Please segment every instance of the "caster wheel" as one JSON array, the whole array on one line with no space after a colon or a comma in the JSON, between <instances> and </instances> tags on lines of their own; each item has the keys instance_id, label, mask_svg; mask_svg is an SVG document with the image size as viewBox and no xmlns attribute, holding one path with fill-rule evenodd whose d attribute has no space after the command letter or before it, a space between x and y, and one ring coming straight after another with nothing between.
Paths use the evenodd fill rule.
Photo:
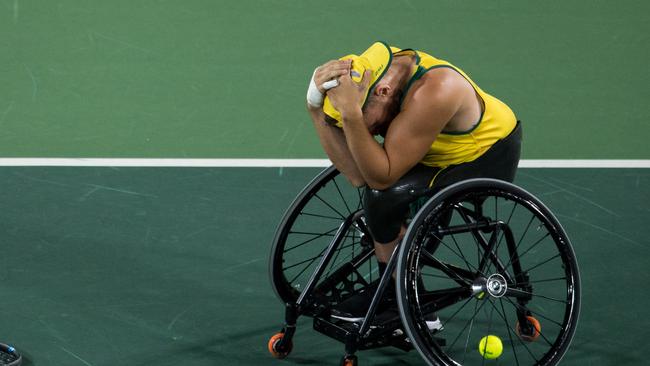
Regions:
<instances>
[{"instance_id":1,"label":"caster wheel","mask_svg":"<svg viewBox=\"0 0 650 366\"><path fill-rule=\"evenodd\" d=\"M352 355L350 356L344 356L341 361L340 366L358 366L358 360L356 356Z\"/></svg>"},{"instance_id":2,"label":"caster wheel","mask_svg":"<svg viewBox=\"0 0 650 366\"><path fill-rule=\"evenodd\" d=\"M272 356L277 359L284 359L289 355L292 350L293 345L291 341L281 343L280 341L284 338L285 334L281 332L272 336L269 340L268 345L268 349Z\"/></svg>"},{"instance_id":3,"label":"caster wheel","mask_svg":"<svg viewBox=\"0 0 650 366\"><path fill-rule=\"evenodd\" d=\"M527 320L532 327L529 332L526 333L522 332L519 322L517 322L516 327L516 331L518 336L523 340L529 342L535 342L540 335L541 330L541 326L538 320L532 316L526 316ZM532 335L530 332L532 330Z\"/></svg>"}]
</instances>

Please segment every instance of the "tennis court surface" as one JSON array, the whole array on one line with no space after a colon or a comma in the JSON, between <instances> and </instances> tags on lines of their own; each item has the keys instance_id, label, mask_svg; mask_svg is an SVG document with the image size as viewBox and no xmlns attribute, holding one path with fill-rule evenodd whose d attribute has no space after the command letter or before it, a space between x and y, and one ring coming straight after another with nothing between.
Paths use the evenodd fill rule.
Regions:
<instances>
[{"instance_id":1,"label":"tennis court surface","mask_svg":"<svg viewBox=\"0 0 650 366\"><path fill-rule=\"evenodd\" d=\"M273 294L267 278L267 258L274 229L293 196L319 171L315 168L129 168L4 167L0 171L4 187L1 193L2 259L1 268L0 336L24 351L30 365L104 365L113 364L146 365L205 365L226 362L239 365L278 364L336 364L344 348L312 330L308 320L300 323L293 354L284 362L271 359L266 348L267 338L282 326L283 307ZM582 312L577 335L562 365L607 364L642 364L645 332L650 323L642 315L650 305L650 297L640 288L649 278L650 255L647 202L650 198L650 172L646 169L520 169L516 182L541 198L557 215L572 239L580 264L583 289ZM420 364L419 354L386 349L359 353L365 365Z\"/></svg>"}]
</instances>

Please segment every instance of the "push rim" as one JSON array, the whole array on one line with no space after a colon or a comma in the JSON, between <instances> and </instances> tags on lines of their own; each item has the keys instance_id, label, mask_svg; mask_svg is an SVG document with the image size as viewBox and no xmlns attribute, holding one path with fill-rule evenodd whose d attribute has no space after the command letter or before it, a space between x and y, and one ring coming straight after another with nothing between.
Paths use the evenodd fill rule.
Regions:
<instances>
[{"instance_id":1,"label":"push rim","mask_svg":"<svg viewBox=\"0 0 650 366\"><path fill-rule=\"evenodd\" d=\"M496 335L503 340L503 354L497 359L500 364L525 365L554 365L561 359L569 345L576 327L579 312L580 286L577 262L569 241L559 222L541 202L529 193L509 183L487 179L477 179L459 183L444 190L428 201L412 222L401 249L398 265L398 297L401 315L408 334L423 357L430 364L458 365L495 363L495 360L486 360L478 353L477 346L481 338L487 335ZM517 336L516 321L533 315L541 324L541 331L535 342L529 342ZM443 322L444 331L434 336L426 326L426 321L435 313ZM482 240L487 244L494 256L487 255L488 251L482 248ZM512 268L518 265L522 268L518 273ZM511 244L516 250L509 251Z\"/></svg>"}]
</instances>

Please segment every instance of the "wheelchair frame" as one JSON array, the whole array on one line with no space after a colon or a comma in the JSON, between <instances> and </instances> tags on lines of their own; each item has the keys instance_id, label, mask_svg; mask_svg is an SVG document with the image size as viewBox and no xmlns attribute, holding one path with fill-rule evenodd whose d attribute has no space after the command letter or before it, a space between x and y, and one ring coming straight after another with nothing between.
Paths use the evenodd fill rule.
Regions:
<instances>
[{"instance_id":1,"label":"wheelchair frame","mask_svg":"<svg viewBox=\"0 0 650 366\"><path fill-rule=\"evenodd\" d=\"M333 294L336 286L343 287L349 297L356 287L370 285L356 269L363 263L370 260L374 252L369 231L365 224L361 207L352 208L346 207L349 214L339 216L345 217L318 259L318 263L300 292L285 287L278 271L284 259L284 253L278 256L279 247L287 240L287 226L293 226L297 217L311 199L320 200L336 211L317 194L331 180L342 199L341 189L335 181L337 171L332 166L319 174L299 195L286 212L275 236L270 265L270 273L274 290L285 305L285 326L269 340L269 350L275 358L284 358L291 352L298 316L314 317L314 329L345 344L345 353L340 364L346 366L358 365L356 351L373 348L391 346L407 351L415 348L430 365L461 365L445 353L446 339L430 333L422 324L422 308L414 307L412 299L417 296L419 281L413 262L424 260L428 266L443 273L460 286L452 291L441 290L423 291L419 296L430 298L438 309L444 309L446 304L455 304L465 300L465 304L478 296L514 298L518 305L511 301L517 312L516 335L525 341L533 342L540 336L545 337L538 322L526 305L535 295L527 272L521 268L520 258L531 250L519 255L518 248L521 243L515 244L514 234L508 225L516 207L507 222L490 219L482 213L481 191L487 184L513 191L511 199L526 197L526 207L551 228L554 242L560 241L564 251L562 261L568 261L571 273L568 279L571 294L560 335L552 345L549 339L544 339L552 348L534 364L555 365L567 350L576 327L579 310L580 290L578 268L573 251L564 231L550 211L538 200L527 192L509 183L487 179L476 179L460 182L445 189L430 198L414 217L404 238L391 257L385 272L378 280L379 285L364 319L360 324L332 320L329 316L332 298L340 300L342 294ZM470 232L480 252L485 253L477 268L465 268L438 260L433 255L414 257L413 253L425 246L434 253L444 242L442 238ZM479 189L473 211L454 201L447 210L463 221L457 225L439 225L445 214L439 207L448 198L473 186ZM381 324L375 323L378 307L394 271L397 271L397 291L400 314L383 320ZM336 261L340 250L350 230L358 232L361 251L354 254L347 263L325 274L332 261ZM499 258L498 249L504 236L510 257L506 264ZM485 271L495 266L495 274L489 277L476 275ZM422 228L433 223L436 227L427 231ZM420 314L418 323L410 314ZM506 269L512 265L513 276ZM508 324L507 315L503 309L504 320ZM492 233L487 240L483 234ZM419 240L420 246L412 244Z\"/></svg>"}]
</instances>

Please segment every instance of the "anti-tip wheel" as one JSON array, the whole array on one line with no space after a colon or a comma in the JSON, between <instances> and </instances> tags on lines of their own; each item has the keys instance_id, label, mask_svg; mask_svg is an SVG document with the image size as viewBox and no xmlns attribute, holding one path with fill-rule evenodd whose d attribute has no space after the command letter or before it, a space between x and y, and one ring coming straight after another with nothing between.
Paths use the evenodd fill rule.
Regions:
<instances>
[{"instance_id":1,"label":"anti-tip wheel","mask_svg":"<svg viewBox=\"0 0 650 366\"><path fill-rule=\"evenodd\" d=\"M293 345L291 341L287 342L281 342L285 335L285 334L281 332L272 336L269 340L268 345L268 349L270 353L274 358L279 359L284 359L289 355L292 350Z\"/></svg>"},{"instance_id":2,"label":"anti-tip wheel","mask_svg":"<svg viewBox=\"0 0 650 366\"><path fill-rule=\"evenodd\" d=\"M516 332L519 337L523 340L529 342L535 342L539 337L541 333L541 325L539 321L535 317L531 316L526 316L529 323L529 327L528 328L529 332L523 332L519 322L516 323Z\"/></svg>"},{"instance_id":3,"label":"anti-tip wheel","mask_svg":"<svg viewBox=\"0 0 650 366\"><path fill-rule=\"evenodd\" d=\"M347 355L349 356L344 356L341 360L340 365L343 366L358 366L358 361L357 356L353 355Z\"/></svg>"}]
</instances>

